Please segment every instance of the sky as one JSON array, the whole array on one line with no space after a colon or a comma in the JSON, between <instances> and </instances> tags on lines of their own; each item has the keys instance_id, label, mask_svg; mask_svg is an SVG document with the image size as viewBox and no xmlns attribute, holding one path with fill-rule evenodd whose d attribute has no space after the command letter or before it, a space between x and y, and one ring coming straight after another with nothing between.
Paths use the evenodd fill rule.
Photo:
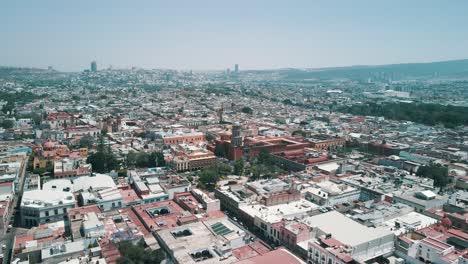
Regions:
<instances>
[{"instance_id":1,"label":"sky","mask_svg":"<svg viewBox=\"0 0 468 264\"><path fill-rule=\"evenodd\" d=\"M51 66L60 71L80 71L89 67L91 61L96 60L99 68L107 68L110 64L115 68L141 67L150 69L161 68L188 70L222 70L233 67L237 63L241 69L270 69L291 67L305 68L423 62L468 58L468 1L396 0L381 1L375 0L304 0L290 1L260 0L171 0L125 1L115 0L75 1L25 0L21 1L1 1L0 6L0 66L43 67Z\"/></svg>"}]
</instances>

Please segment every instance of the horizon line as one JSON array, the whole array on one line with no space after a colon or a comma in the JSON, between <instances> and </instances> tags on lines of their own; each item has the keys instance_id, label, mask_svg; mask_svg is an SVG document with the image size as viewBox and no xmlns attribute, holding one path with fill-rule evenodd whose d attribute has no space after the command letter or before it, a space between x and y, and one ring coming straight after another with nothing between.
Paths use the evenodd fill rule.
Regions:
<instances>
[{"instance_id":1,"label":"horizon line","mask_svg":"<svg viewBox=\"0 0 468 264\"><path fill-rule=\"evenodd\" d=\"M397 65L420 64L440 63L449 62L463 61L468 60L468 58L463 58L459 59L439 60L412 62L389 63L375 64L362 64L340 65L335 66L313 67L290 67L268 68L249 69L239 70L242 71L275 71L288 69L311 70L321 70L342 68L363 67L376 67ZM232 68L216 69L202 69L162 68L147 68L139 66L128 66L126 67L112 67L111 70L130 70L133 68L144 70L166 70L183 71L206 72L222 72ZM44 70L48 70L48 68L35 67L27 66L8 66L0 65L0 68L10 68L27 69ZM51 66L46 67L52 67L53 70L60 73L80 73L86 70L89 70L89 67L83 69L79 71L61 71ZM109 67L107 67L97 71L109 70ZM90 63L94 61L93 59Z\"/></svg>"}]
</instances>

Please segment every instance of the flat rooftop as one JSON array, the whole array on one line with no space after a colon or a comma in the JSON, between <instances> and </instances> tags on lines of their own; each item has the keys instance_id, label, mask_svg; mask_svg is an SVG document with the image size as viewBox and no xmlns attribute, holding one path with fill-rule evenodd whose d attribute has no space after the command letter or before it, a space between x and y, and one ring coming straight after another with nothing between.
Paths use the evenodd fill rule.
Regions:
<instances>
[{"instance_id":1,"label":"flat rooftop","mask_svg":"<svg viewBox=\"0 0 468 264\"><path fill-rule=\"evenodd\" d=\"M326 213L317 215L304 219L305 223L312 227L318 228L325 233L333 235L331 236L344 244L351 246L357 246L370 241L384 237L389 236L393 238L393 233L385 228L370 228L360 224L340 213L336 211L331 211Z\"/></svg>"},{"instance_id":2,"label":"flat rooftop","mask_svg":"<svg viewBox=\"0 0 468 264\"><path fill-rule=\"evenodd\" d=\"M240 206L240 209L249 215L253 217L258 217L269 223L275 223L279 222L285 218L289 218L300 217L319 208L319 206L311 202L304 199L301 200L290 202L287 204L282 204L271 206L266 206L262 204L248 204Z\"/></svg>"},{"instance_id":3,"label":"flat rooftop","mask_svg":"<svg viewBox=\"0 0 468 264\"><path fill-rule=\"evenodd\" d=\"M403 234L409 231L415 230L430 226L438 222L439 221L431 217L426 216L416 212L410 212L410 213L391 219L383 223L383 226L397 235Z\"/></svg>"},{"instance_id":4,"label":"flat rooftop","mask_svg":"<svg viewBox=\"0 0 468 264\"><path fill-rule=\"evenodd\" d=\"M50 206L54 206L62 204L64 205L69 204L75 204L75 199L72 193L68 192L48 190L30 190L32 191L27 191L23 193L22 201L21 202L21 206L38 208Z\"/></svg>"},{"instance_id":5,"label":"flat rooftop","mask_svg":"<svg viewBox=\"0 0 468 264\"><path fill-rule=\"evenodd\" d=\"M167 246L178 263L201 263L205 264L212 263L233 263L239 260L236 257L232 256L220 261L220 257L213 249L213 245L222 245L227 239L215 235L203 222L197 222L173 228L157 231L157 235ZM208 249L214 257L196 262L189 253ZM190 234L188 235L178 237L174 236L174 232L182 231L184 230L190 230Z\"/></svg>"},{"instance_id":6,"label":"flat rooftop","mask_svg":"<svg viewBox=\"0 0 468 264\"><path fill-rule=\"evenodd\" d=\"M237 262L239 264L260 264L271 263L292 264L304 264L305 262L300 259L287 250L283 248L281 248L269 252L262 255L257 256Z\"/></svg>"}]
</instances>

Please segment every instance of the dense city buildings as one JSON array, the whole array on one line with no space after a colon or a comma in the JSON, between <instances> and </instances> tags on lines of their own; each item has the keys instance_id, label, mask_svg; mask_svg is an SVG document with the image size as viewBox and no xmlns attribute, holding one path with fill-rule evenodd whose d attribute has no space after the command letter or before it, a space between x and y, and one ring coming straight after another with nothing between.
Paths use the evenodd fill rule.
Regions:
<instances>
[{"instance_id":1,"label":"dense city buildings","mask_svg":"<svg viewBox=\"0 0 468 264\"><path fill-rule=\"evenodd\" d=\"M382 112L361 114L363 104L379 104L440 105L440 97L447 96L444 104L465 107L467 94L457 89L455 98L439 87L441 83L462 87L467 81L439 80L391 81L374 72L359 77L305 79L288 77L291 71L240 71L237 63L232 72L203 72L138 69L98 69L94 61L90 69L80 73L62 73L54 70L24 69L0 69L0 107L0 229L3 257L12 263L127 263L127 256L144 256L154 263L164 260L168 263L304 263L312 264L375 263L426 263L467 264L468 170L468 124L455 120L431 124L411 118L413 111L422 113L438 107L416 110L400 106L409 118L399 118L397 112L390 117ZM423 88L435 96L427 97Z\"/></svg>"}]
</instances>

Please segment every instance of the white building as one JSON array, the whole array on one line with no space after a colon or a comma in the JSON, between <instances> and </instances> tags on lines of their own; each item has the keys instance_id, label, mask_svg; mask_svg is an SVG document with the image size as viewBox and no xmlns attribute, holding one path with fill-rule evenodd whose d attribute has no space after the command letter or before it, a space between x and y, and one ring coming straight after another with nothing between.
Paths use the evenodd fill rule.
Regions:
<instances>
[{"instance_id":1,"label":"white building","mask_svg":"<svg viewBox=\"0 0 468 264\"><path fill-rule=\"evenodd\" d=\"M309 217L303 221L312 228L312 239L307 242L309 263L325 263L329 264L342 263L346 263L345 259L340 259L338 256L346 254L354 260L358 262L363 262L392 252L394 248L394 234L385 228L370 228L360 224L340 213L335 211ZM337 249L341 249L340 254L335 254ZM328 243L323 241L333 241L333 243Z\"/></svg>"},{"instance_id":2,"label":"white building","mask_svg":"<svg viewBox=\"0 0 468 264\"><path fill-rule=\"evenodd\" d=\"M24 192L20 206L21 222L24 227L36 226L40 224L62 220L67 213L68 210L75 207L75 200L73 194L70 192L66 192L59 190L33 190Z\"/></svg>"},{"instance_id":3,"label":"white building","mask_svg":"<svg viewBox=\"0 0 468 264\"><path fill-rule=\"evenodd\" d=\"M330 181L315 183L314 186L309 187L301 191L304 195L305 198L311 201L320 205L327 206L333 206L337 204L350 203L359 199L360 194L360 190L356 188L343 184L337 184Z\"/></svg>"}]
</instances>

